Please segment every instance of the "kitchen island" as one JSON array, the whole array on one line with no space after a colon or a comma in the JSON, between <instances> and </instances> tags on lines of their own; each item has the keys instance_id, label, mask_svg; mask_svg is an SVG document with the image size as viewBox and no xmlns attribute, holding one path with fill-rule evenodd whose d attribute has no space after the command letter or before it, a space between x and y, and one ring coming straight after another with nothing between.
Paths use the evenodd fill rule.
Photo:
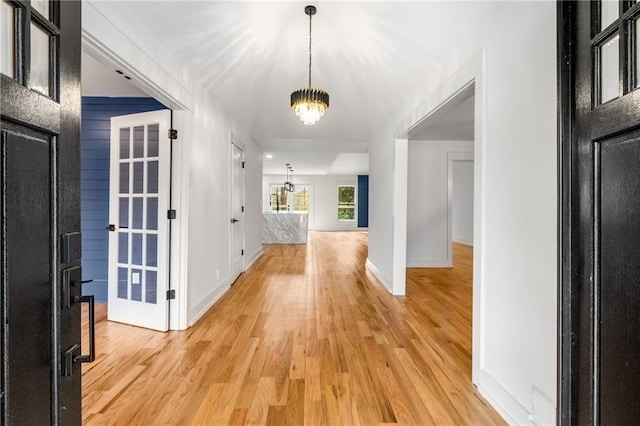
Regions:
<instances>
[{"instance_id":1,"label":"kitchen island","mask_svg":"<svg viewBox=\"0 0 640 426\"><path fill-rule=\"evenodd\" d=\"M267 211L263 213L263 229L262 236L263 244L307 244L308 220L308 214L305 212L293 212L287 211L275 212Z\"/></svg>"}]
</instances>

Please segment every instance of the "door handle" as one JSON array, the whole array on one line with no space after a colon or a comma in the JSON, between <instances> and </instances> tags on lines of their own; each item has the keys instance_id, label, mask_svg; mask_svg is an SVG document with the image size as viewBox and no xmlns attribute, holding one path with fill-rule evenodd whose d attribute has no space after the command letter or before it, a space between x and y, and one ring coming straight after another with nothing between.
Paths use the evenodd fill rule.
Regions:
<instances>
[{"instance_id":1,"label":"door handle","mask_svg":"<svg viewBox=\"0 0 640 426\"><path fill-rule=\"evenodd\" d=\"M238 219L232 218L231 221L232 225L233 224L239 221Z\"/></svg>"},{"instance_id":2,"label":"door handle","mask_svg":"<svg viewBox=\"0 0 640 426\"><path fill-rule=\"evenodd\" d=\"M89 355L78 355L73 358L73 363L80 363L93 362L95 359L95 308L94 295L88 295L84 296L76 296L74 300L75 303L87 303L89 310Z\"/></svg>"},{"instance_id":3,"label":"door handle","mask_svg":"<svg viewBox=\"0 0 640 426\"><path fill-rule=\"evenodd\" d=\"M78 354L81 348L79 344L74 344L62 353L62 376L67 377L72 376L74 372L74 364L93 362L95 358L95 312L94 295L88 296L76 296L73 301L76 303L89 303L89 355L84 355Z\"/></svg>"}]
</instances>

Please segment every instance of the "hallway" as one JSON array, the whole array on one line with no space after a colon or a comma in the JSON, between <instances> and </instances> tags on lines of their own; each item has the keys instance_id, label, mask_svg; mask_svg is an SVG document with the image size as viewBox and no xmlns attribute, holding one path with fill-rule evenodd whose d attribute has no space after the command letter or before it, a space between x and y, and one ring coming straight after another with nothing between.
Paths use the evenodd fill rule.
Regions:
<instances>
[{"instance_id":1,"label":"hallway","mask_svg":"<svg viewBox=\"0 0 640 426\"><path fill-rule=\"evenodd\" d=\"M208 313L187 331L160 333L106 321L104 305L100 308L97 325L97 354L95 363L83 365L83 419L85 424L213 424L371 425L376 424L504 424L500 417L479 394L471 383L471 248L454 244L454 269L409 269L406 297L393 297L364 268L367 251L367 234L358 232L310 232L309 245L266 245L264 254L236 283Z\"/></svg>"}]
</instances>

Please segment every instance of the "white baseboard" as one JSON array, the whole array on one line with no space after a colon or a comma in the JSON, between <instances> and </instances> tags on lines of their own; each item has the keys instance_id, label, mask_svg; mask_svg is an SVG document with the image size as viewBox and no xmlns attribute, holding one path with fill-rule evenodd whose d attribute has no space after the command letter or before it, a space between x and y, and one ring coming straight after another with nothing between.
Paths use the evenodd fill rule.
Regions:
<instances>
[{"instance_id":1,"label":"white baseboard","mask_svg":"<svg viewBox=\"0 0 640 426\"><path fill-rule=\"evenodd\" d=\"M479 392L493 407L504 419L508 423L512 425L532 425L531 413L527 410L496 380L483 368L480 372L479 383L476 384Z\"/></svg>"},{"instance_id":2,"label":"white baseboard","mask_svg":"<svg viewBox=\"0 0 640 426\"><path fill-rule=\"evenodd\" d=\"M189 327L193 325L215 304L230 288L230 284L226 283L226 284L220 286L215 289L200 303L197 306L190 310ZM229 281L226 278L223 282Z\"/></svg>"},{"instance_id":3,"label":"white baseboard","mask_svg":"<svg viewBox=\"0 0 640 426\"><path fill-rule=\"evenodd\" d=\"M259 249L250 256L247 257L246 262L244 266L244 270L247 271L263 254L263 249L261 246Z\"/></svg>"},{"instance_id":4,"label":"white baseboard","mask_svg":"<svg viewBox=\"0 0 640 426\"><path fill-rule=\"evenodd\" d=\"M390 292L392 292L392 281L385 275L367 258L366 263L366 267L384 287Z\"/></svg>"},{"instance_id":5,"label":"white baseboard","mask_svg":"<svg viewBox=\"0 0 640 426\"><path fill-rule=\"evenodd\" d=\"M452 267L453 265L451 259L445 259L407 259L407 268L437 268Z\"/></svg>"}]
</instances>

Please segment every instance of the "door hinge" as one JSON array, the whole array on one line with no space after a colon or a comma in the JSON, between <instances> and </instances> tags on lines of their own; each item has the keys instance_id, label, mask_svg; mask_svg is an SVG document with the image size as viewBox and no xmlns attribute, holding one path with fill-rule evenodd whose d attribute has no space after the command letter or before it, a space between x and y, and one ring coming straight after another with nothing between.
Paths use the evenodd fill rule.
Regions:
<instances>
[{"instance_id":1,"label":"door hinge","mask_svg":"<svg viewBox=\"0 0 640 426\"><path fill-rule=\"evenodd\" d=\"M176 297L175 290L167 290L166 296L167 300L174 300Z\"/></svg>"},{"instance_id":2,"label":"door hinge","mask_svg":"<svg viewBox=\"0 0 640 426\"><path fill-rule=\"evenodd\" d=\"M168 129L168 138L173 140L178 138L178 131L175 129Z\"/></svg>"},{"instance_id":3,"label":"door hinge","mask_svg":"<svg viewBox=\"0 0 640 426\"><path fill-rule=\"evenodd\" d=\"M167 218L170 220L176 219L177 217L177 211L174 209L172 209L167 211Z\"/></svg>"},{"instance_id":4,"label":"door hinge","mask_svg":"<svg viewBox=\"0 0 640 426\"><path fill-rule=\"evenodd\" d=\"M241 255L244 255L244 251L242 248L241 253Z\"/></svg>"},{"instance_id":5,"label":"door hinge","mask_svg":"<svg viewBox=\"0 0 640 426\"><path fill-rule=\"evenodd\" d=\"M241 212L244 212L245 210L244 206L241 207Z\"/></svg>"},{"instance_id":6,"label":"door hinge","mask_svg":"<svg viewBox=\"0 0 640 426\"><path fill-rule=\"evenodd\" d=\"M245 166L245 161L242 161L242 167L244 170Z\"/></svg>"}]
</instances>

